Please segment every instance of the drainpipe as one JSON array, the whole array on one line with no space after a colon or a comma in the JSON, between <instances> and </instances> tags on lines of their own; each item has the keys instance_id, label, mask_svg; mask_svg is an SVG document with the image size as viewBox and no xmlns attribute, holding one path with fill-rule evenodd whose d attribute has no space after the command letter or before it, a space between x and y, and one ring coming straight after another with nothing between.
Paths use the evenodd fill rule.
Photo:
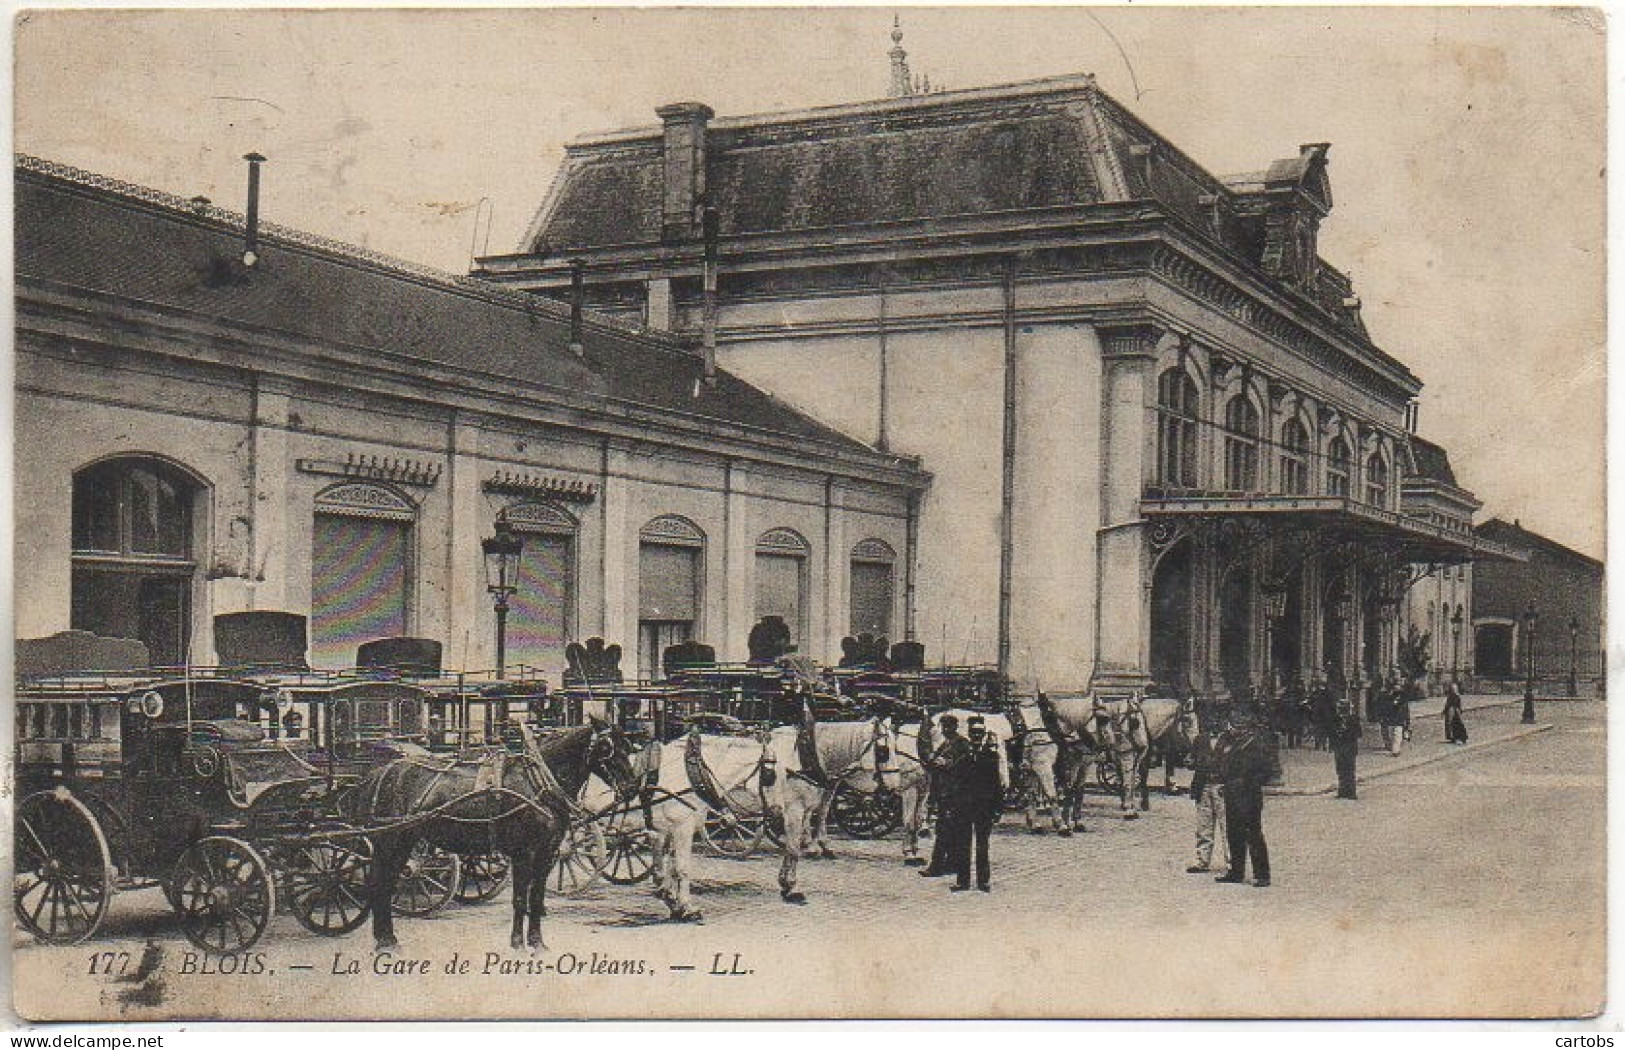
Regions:
<instances>
[{"instance_id":1,"label":"drainpipe","mask_svg":"<svg viewBox=\"0 0 1625 1050\"><path fill-rule=\"evenodd\" d=\"M1010 667L1013 558L1013 523L1017 429L1017 373L1015 300L1016 259L1011 256L1006 262L1003 278L1003 327L1004 333L1002 458L997 662L1000 676L1008 676Z\"/></svg>"},{"instance_id":2,"label":"drainpipe","mask_svg":"<svg viewBox=\"0 0 1625 1050\"><path fill-rule=\"evenodd\" d=\"M716 343L718 264L718 214L715 207L705 206L702 219L704 246L702 328L703 380L708 387L716 384Z\"/></svg>"}]
</instances>

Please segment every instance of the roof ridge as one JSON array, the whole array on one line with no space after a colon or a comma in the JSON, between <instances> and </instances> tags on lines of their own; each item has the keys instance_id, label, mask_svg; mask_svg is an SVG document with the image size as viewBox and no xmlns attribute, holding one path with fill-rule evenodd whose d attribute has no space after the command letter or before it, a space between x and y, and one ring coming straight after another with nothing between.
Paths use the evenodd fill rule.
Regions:
<instances>
[{"instance_id":1,"label":"roof ridge","mask_svg":"<svg viewBox=\"0 0 1625 1050\"><path fill-rule=\"evenodd\" d=\"M547 314L561 321L568 321L570 312L566 306L544 296L512 290L478 278L458 274L345 241L263 220L259 225L260 234L285 243L313 249L439 286L447 290L474 294L496 304ZM150 204L194 218L205 218L233 226L246 226L246 215L211 203L203 206L173 193L18 151L15 155L17 168ZM619 319L593 312L584 324L645 341L658 348L690 357L695 355L675 342Z\"/></svg>"}]
</instances>

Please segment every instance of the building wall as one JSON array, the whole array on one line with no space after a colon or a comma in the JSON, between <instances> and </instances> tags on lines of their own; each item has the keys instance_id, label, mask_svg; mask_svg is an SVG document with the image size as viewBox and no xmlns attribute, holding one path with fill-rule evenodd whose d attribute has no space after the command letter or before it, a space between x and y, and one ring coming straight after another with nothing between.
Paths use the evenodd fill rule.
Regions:
<instances>
[{"instance_id":1,"label":"building wall","mask_svg":"<svg viewBox=\"0 0 1625 1050\"><path fill-rule=\"evenodd\" d=\"M1003 309L998 286L964 286L889 294L884 304L874 292L727 304L721 312L721 364L802 410L864 441L877 442L881 432L882 340L886 391L885 429L889 450L921 458L934 477L920 511L916 638L926 646L928 663L996 663L998 646L1003 408L1004 328L985 319ZM1092 326L1079 323L1022 324L1016 330L1018 428L1012 579L1011 673L1023 687L1081 688L1089 681L1094 657L1094 535L1099 519L1100 350ZM976 324L951 322L966 313L982 315Z\"/></svg>"},{"instance_id":2,"label":"building wall","mask_svg":"<svg viewBox=\"0 0 1625 1050\"><path fill-rule=\"evenodd\" d=\"M197 508L199 573L192 604L192 660L212 663L212 616L246 609L280 609L308 615L311 608L312 536L317 495L344 478L310 469L356 457L406 462L435 475L433 483L378 482L414 504L407 631L442 641L448 666L489 667L494 663L494 616L486 590L480 544L505 506L531 497L487 491L483 483L499 470L598 485L591 501L551 501L577 520L572 619L576 638L601 633L628 652L622 667L631 674L636 643L639 530L653 518L674 513L692 520L706 535L700 637L727 659L742 659L754 614L754 545L771 528L795 529L808 543L809 637L803 651L833 663L847 628L847 563L852 545L873 537L897 550L894 622L902 625L908 501L901 491L864 482L665 444L656 432L634 443L527 421L458 412L432 402L407 402L352 389L277 379L112 349L69 352L25 332L17 357L17 635L34 638L69 628L73 473L103 458L151 454L186 469L205 486Z\"/></svg>"},{"instance_id":3,"label":"building wall","mask_svg":"<svg viewBox=\"0 0 1625 1050\"><path fill-rule=\"evenodd\" d=\"M1475 628L1488 624L1505 624L1511 627L1514 678L1524 676L1526 643L1523 615L1532 606L1537 615L1534 646L1536 672L1540 678L1565 677L1574 663L1579 677L1595 679L1603 675L1604 629L1604 581L1602 568L1594 563L1534 545L1527 563L1489 561L1476 564L1473 574L1473 610ZM1576 628L1571 642L1571 620Z\"/></svg>"},{"instance_id":4,"label":"building wall","mask_svg":"<svg viewBox=\"0 0 1625 1050\"><path fill-rule=\"evenodd\" d=\"M1472 673L1474 608L1473 603L1473 585L1474 565L1441 566L1434 574L1422 577L1406 594L1403 625L1430 636L1430 671L1427 684L1430 690L1438 690L1450 679L1452 667L1463 677ZM1458 649L1452 617L1458 608L1462 614Z\"/></svg>"}]
</instances>

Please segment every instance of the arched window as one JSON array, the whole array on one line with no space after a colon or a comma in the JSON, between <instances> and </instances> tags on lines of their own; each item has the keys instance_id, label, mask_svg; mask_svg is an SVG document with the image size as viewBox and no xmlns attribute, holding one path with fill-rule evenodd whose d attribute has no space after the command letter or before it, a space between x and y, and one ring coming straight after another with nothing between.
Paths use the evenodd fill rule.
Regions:
<instances>
[{"instance_id":1,"label":"arched window","mask_svg":"<svg viewBox=\"0 0 1625 1050\"><path fill-rule=\"evenodd\" d=\"M310 637L312 661L318 667L349 667L355 665L359 646L367 641L407 635L409 623L412 547L416 508L410 499L393 488L374 483L346 482L331 486L316 495L312 542L312 575Z\"/></svg>"},{"instance_id":2,"label":"arched window","mask_svg":"<svg viewBox=\"0 0 1625 1050\"><path fill-rule=\"evenodd\" d=\"M1386 507L1388 492L1388 468L1380 453L1373 452L1367 461L1366 472L1365 502L1377 507Z\"/></svg>"},{"instance_id":3,"label":"arched window","mask_svg":"<svg viewBox=\"0 0 1625 1050\"><path fill-rule=\"evenodd\" d=\"M683 517L671 515L654 518L640 530L639 574L639 677L650 680L660 675L661 657L667 647L694 640L701 618L705 546L705 535L696 524Z\"/></svg>"},{"instance_id":4,"label":"arched window","mask_svg":"<svg viewBox=\"0 0 1625 1050\"><path fill-rule=\"evenodd\" d=\"M146 645L153 666L179 666L189 655L192 587L195 576L195 521L201 484L186 473L162 461L147 457L121 457L86 467L73 477L70 626L106 637L137 639Z\"/></svg>"},{"instance_id":5,"label":"arched window","mask_svg":"<svg viewBox=\"0 0 1625 1050\"><path fill-rule=\"evenodd\" d=\"M1259 412L1244 392L1232 398L1226 407L1225 465L1226 488L1231 491L1246 492L1255 491L1258 486L1259 442Z\"/></svg>"},{"instance_id":6,"label":"arched window","mask_svg":"<svg viewBox=\"0 0 1625 1050\"><path fill-rule=\"evenodd\" d=\"M864 634L891 637L895 590L894 586L896 554L890 545L879 539L866 539L852 549L850 561L850 633L854 636Z\"/></svg>"},{"instance_id":7,"label":"arched window","mask_svg":"<svg viewBox=\"0 0 1625 1050\"><path fill-rule=\"evenodd\" d=\"M577 520L566 509L549 503L519 502L506 507L500 514L522 538L521 554L507 621L507 660L523 671L561 673L565 665L564 649L574 634L576 582L576 550Z\"/></svg>"},{"instance_id":8,"label":"arched window","mask_svg":"<svg viewBox=\"0 0 1625 1050\"><path fill-rule=\"evenodd\" d=\"M763 534L757 541L755 555L755 617L757 621L767 616L779 616L791 630L791 643L804 648L808 629L807 618L808 561L811 553L811 546L799 533L787 528L775 528Z\"/></svg>"},{"instance_id":9,"label":"arched window","mask_svg":"<svg viewBox=\"0 0 1625 1050\"><path fill-rule=\"evenodd\" d=\"M1327 491L1330 496L1349 497L1351 489L1351 454L1349 445L1343 437L1339 436L1333 439L1328 449L1327 468Z\"/></svg>"},{"instance_id":10,"label":"arched window","mask_svg":"<svg viewBox=\"0 0 1625 1050\"><path fill-rule=\"evenodd\" d=\"M1195 384L1183 368L1175 367L1164 372L1158 380L1158 480L1162 486L1172 488L1194 488L1198 486L1197 457L1197 430L1199 411L1199 394Z\"/></svg>"},{"instance_id":11,"label":"arched window","mask_svg":"<svg viewBox=\"0 0 1625 1050\"><path fill-rule=\"evenodd\" d=\"M1306 495L1309 490L1309 433L1300 420L1294 418L1287 421L1282 430L1280 462L1281 490L1290 495Z\"/></svg>"}]
</instances>

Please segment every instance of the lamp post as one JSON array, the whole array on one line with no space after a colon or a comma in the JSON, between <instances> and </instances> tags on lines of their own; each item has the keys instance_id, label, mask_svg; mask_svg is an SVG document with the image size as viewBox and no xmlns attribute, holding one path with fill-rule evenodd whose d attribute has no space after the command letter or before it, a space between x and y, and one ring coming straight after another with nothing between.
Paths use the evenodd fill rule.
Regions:
<instances>
[{"instance_id":1,"label":"lamp post","mask_svg":"<svg viewBox=\"0 0 1625 1050\"><path fill-rule=\"evenodd\" d=\"M522 540L505 519L499 518L495 524L495 535L482 540L488 591L493 597L496 620L496 678L505 678L506 619L509 608L509 599L516 590L517 567L523 546Z\"/></svg>"},{"instance_id":2,"label":"lamp post","mask_svg":"<svg viewBox=\"0 0 1625 1050\"><path fill-rule=\"evenodd\" d=\"M1452 654L1452 682L1459 685L1460 653L1461 632L1463 623L1463 615L1459 605L1450 618L1453 633Z\"/></svg>"},{"instance_id":3,"label":"lamp post","mask_svg":"<svg viewBox=\"0 0 1625 1050\"><path fill-rule=\"evenodd\" d=\"M1527 607L1523 616L1523 638L1526 679L1526 687L1521 721L1525 724L1533 724L1536 720L1534 704L1534 696L1536 667L1534 655L1535 634L1538 618L1535 608L1532 604Z\"/></svg>"},{"instance_id":4,"label":"lamp post","mask_svg":"<svg viewBox=\"0 0 1625 1050\"><path fill-rule=\"evenodd\" d=\"M1568 681L1568 696L1577 698L1577 670L1578 648L1578 635L1579 625L1577 617L1571 615L1569 622L1570 637L1571 659Z\"/></svg>"}]
</instances>

